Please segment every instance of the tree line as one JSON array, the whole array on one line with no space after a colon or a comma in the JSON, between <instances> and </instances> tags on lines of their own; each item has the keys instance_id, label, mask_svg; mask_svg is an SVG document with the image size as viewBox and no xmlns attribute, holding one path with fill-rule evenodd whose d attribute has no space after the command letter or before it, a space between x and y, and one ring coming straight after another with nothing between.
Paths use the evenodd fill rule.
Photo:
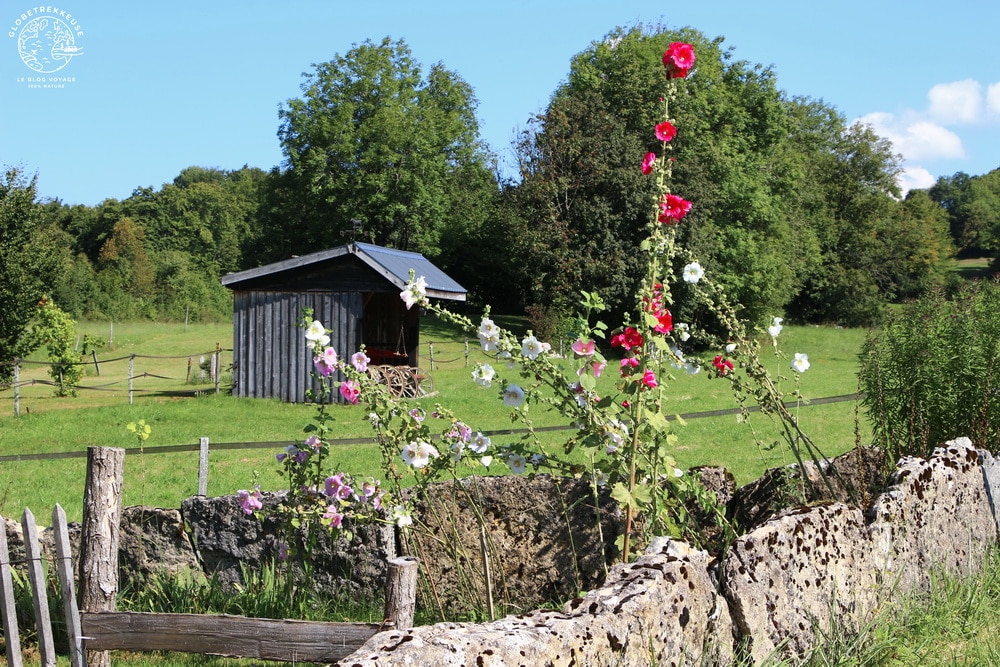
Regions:
<instances>
[{"instance_id":1,"label":"tree line","mask_svg":"<svg viewBox=\"0 0 1000 667\"><path fill-rule=\"evenodd\" d=\"M469 289L471 306L528 315L537 334L552 335L569 321L582 288L598 293L619 317L631 311L644 261L639 250L655 185L639 170L643 155L660 145L652 130L662 111L656 102L663 76L661 58L666 43L693 43L699 59L671 113L686 131L673 142L675 191L695 204L680 225L683 244L726 288L752 322L782 315L789 321L866 325L877 322L886 304L906 300L947 281L955 253L996 255L1000 242L1000 170L981 176L957 174L902 196L896 181L901 162L890 143L863 125L850 125L836 108L821 100L795 96L782 90L772 69L737 58L734 50L696 30L640 26L616 29L572 58L566 79L514 140L517 175L500 175L495 154L480 139L474 91L458 74L439 63L424 69L403 40L365 41L304 75L300 96L282 104L277 121L284 162L268 171L248 166L233 171L192 165L159 189L139 186L129 198L87 206L37 200L34 177L8 166L0 186L0 289L6 305L0 319L0 358L17 357L24 327L45 295L76 318L206 320L230 318L232 299L219 280L225 274L360 239L424 254ZM674 286L677 320L697 323L701 314L685 308L683 283Z\"/></svg>"}]
</instances>

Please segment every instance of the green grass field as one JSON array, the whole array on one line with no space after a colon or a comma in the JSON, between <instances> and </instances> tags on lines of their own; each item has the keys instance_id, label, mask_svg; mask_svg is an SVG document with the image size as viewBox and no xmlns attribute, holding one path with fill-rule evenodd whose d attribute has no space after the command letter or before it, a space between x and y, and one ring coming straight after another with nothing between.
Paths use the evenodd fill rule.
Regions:
<instances>
[{"instance_id":1,"label":"green grass field","mask_svg":"<svg viewBox=\"0 0 1000 667\"><path fill-rule=\"evenodd\" d=\"M214 384L197 376L201 357L221 346L224 388L232 343L230 325L124 324L82 323L79 332L107 338L113 331L113 344L97 351L100 374L91 365L81 385L101 388L79 391L76 397L56 398L48 385L29 385L19 388L20 417L14 417L14 391L0 391L0 456L84 451L91 446L139 447L125 425L143 419L152 426L152 434L142 447L126 455L125 504L178 507L182 499L198 492L198 451L156 453L157 446L195 444L204 436L212 443L276 442L287 443L300 440L315 411L313 406L285 404L275 400L241 399L214 392ZM418 401L429 408L440 401L477 430L486 432L514 428L495 388L477 387L470 379L471 366L486 359L473 339L466 358L465 336L431 317L422 322L421 364L430 374L437 395ZM734 472L739 483L749 482L767 468L793 461L788 448L767 446L777 439L766 419L758 415L748 426L729 415L705 419L687 419L687 426L678 426L681 441L675 453L680 466L724 465ZM49 516L55 503L62 505L71 521L81 519L86 458L0 461L0 515L18 517L27 506L39 517ZM786 358L773 358L771 374L789 377L788 358L795 352L808 352L813 367L801 377L801 392L812 399L856 392L856 356L866 333L862 330L810 327L786 327L780 339ZM217 450L210 453L209 495L224 495L249 486L256 472L264 489L280 489L274 456L283 446ZM847 402L796 408L801 424L826 454L837 455L855 445L855 403ZM732 408L736 405L727 382L679 373L669 385L667 410L674 415ZM336 466L356 474L379 476L379 453L373 444L338 445ZM363 406L334 406L340 438L363 438L371 435ZM44 365L24 367L20 381L49 379ZM537 425L563 425L558 415L534 412ZM133 366L133 403L129 405L128 378L130 354ZM612 372L601 378L609 388L617 374ZM549 435L554 445L566 433L556 432ZM428 350L432 342L435 362L431 371ZM861 420L862 441L867 436L868 426ZM758 445L749 426L755 429L763 446ZM792 389L792 380L785 379L783 388Z\"/></svg>"}]
</instances>

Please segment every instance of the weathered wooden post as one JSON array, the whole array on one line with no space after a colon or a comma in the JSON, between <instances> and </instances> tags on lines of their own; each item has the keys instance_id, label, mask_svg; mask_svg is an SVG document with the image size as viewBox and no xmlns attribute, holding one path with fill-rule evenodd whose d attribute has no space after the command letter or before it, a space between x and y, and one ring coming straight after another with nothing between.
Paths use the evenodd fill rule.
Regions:
<instances>
[{"instance_id":1,"label":"weathered wooden post","mask_svg":"<svg viewBox=\"0 0 1000 667\"><path fill-rule=\"evenodd\" d=\"M25 508L22 518L22 526L28 572L32 593L40 659L40 663L45 667L56 667L56 655L47 596L46 576L42 561L42 554L38 538L37 524L34 516L30 509Z\"/></svg>"},{"instance_id":2,"label":"weathered wooden post","mask_svg":"<svg viewBox=\"0 0 1000 667\"><path fill-rule=\"evenodd\" d=\"M200 445L198 491L199 496L207 496L208 474L209 452L209 437L201 437L199 443Z\"/></svg>"},{"instance_id":3,"label":"weathered wooden post","mask_svg":"<svg viewBox=\"0 0 1000 667\"><path fill-rule=\"evenodd\" d=\"M56 570L60 585L63 601L67 638L69 644L70 660L71 667L85 667L85 657L83 653L82 642L81 622L77 603L72 560L72 548L68 533L67 519L64 510L60 505L56 504L53 510L52 519L56 557Z\"/></svg>"},{"instance_id":4,"label":"weathered wooden post","mask_svg":"<svg viewBox=\"0 0 1000 667\"><path fill-rule=\"evenodd\" d=\"M81 533L79 586L80 590L80 611L85 612L115 611L119 584L118 556L122 508L122 496L125 450L120 448L100 447L89 447L88 452L88 462ZM93 651L87 650L87 664L93 667L110 667L110 653L106 651Z\"/></svg>"},{"instance_id":5,"label":"weathered wooden post","mask_svg":"<svg viewBox=\"0 0 1000 667\"><path fill-rule=\"evenodd\" d=\"M22 667L21 647L19 641L19 633L16 614L10 558L7 541L5 520L0 515L0 614L5 641L7 662L9 667Z\"/></svg>"},{"instance_id":6,"label":"weathered wooden post","mask_svg":"<svg viewBox=\"0 0 1000 667\"><path fill-rule=\"evenodd\" d=\"M133 391L134 369L134 361L135 355L131 354L129 358L128 365L128 390L129 404L132 405L133 403Z\"/></svg>"},{"instance_id":7,"label":"weathered wooden post","mask_svg":"<svg viewBox=\"0 0 1000 667\"><path fill-rule=\"evenodd\" d=\"M14 377L13 381L14 395L14 413L16 417L20 415L20 394L19 390L20 384L19 376L20 370L20 359L15 359L13 369Z\"/></svg>"},{"instance_id":8,"label":"weathered wooden post","mask_svg":"<svg viewBox=\"0 0 1000 667\"><path fill-rule=\"evenodd\" d=\"M385 598L385 618L393 622L397 630L406 630L413 627L413 621L416 602L416 590L418 577L419 561L416 557L407 556L388 559Z\"/></svg>"}]
</instances>

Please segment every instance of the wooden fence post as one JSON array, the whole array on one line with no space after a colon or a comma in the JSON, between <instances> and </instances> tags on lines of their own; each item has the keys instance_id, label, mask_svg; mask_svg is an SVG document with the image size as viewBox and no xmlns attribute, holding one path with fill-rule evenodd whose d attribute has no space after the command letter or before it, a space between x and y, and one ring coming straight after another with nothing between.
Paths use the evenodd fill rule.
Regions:
<instances>
[{"instance_id":1,"label":"wooden fence post","mask_svg":"<svg viewBox=\"0 0 1000 667\"><path fill-rule=\"evenodd\" d=\"M131 354L129 358L128 365L128 390L129 404L132 405L133 403L133 391L134 369L134 361L135 355Z\"/></svg>"},{"instance_id":2,"label":"wooden fence post","mask_svg":"<svg viewBox=\"0 0 1000 667\"><path fill-rule=\"evenodd\" d=\"M85 667L85 657L83 653L82 642L81 621L76 596L72 558L72 548L68 533L67 521L65 512L60 505L56 504L53 510L52 521L57 562L56 567L62 593L67 636L69 647L71 667Z\"/></svg>"},{"instance_id":3,"label":"wooden fence post","mask_svg":"<svg viewBox=\"0 0 1000 667\"><path fill-rule=\"evenodd\" d=\"M122 507L122 496L125 450L120 448L100 447L89 447L81 534L80 557L80 610L84 612L115 611L119 586L118 556ZM87 664L93 667L110 667L110 653L106 651L95 651L87 650Z\"/></svg>"},{"instance_id":4,"label":"wooden fence post","mask_svg":"<svg viewBox=\"0 0 1000 667\"><path fill-rule=\"evenodd\" d=\"M419 565L419 560L415 557L407 556L388 559L385 599L385 618L393 622L396 630L402 631L412 628L416 601L416 593Z\"/></svg>"},{"instance_id":5,"label":"wooden fence post","mask_svg":"<svg viewBox=\"0 0 1000 667\"><path fill-rule=\"evenodd\" d=\"M14 412L15 416L19 416L19 404L20 394L19 390L20 384L19 378L20 368L20 359L15 359L13 368L14 378L13 380L14 384Z\"/></svg>"},{"instance_id":6,"label":"wooden fence post","mask_svg":"<svg viewBox=\"0 0 1000 667\"><path fill-rule=\"evenodd\" d=\"M19 632L17 622L9 554L6 533L6 522L0 515L0 617L2 617L2 627L5 639L7 663L10 667L22 667L21 649L19 641Z\"/></svg>"},{"instance_id":7,"label":"wooden fence post","mask_svg":"<svg viewBox=\"0 0 1000 667\"><path fill-rule=\"evenodd\" d=\"M434 347L433 342L428 342L429 353L430 367L432 371L435 370Z\"/></svg>"},{"instance_id":8,"label":"wooden fence post","mask_svg":"<svg viewBox=\"0 0 1000 667\"><path fill-rule=\"evenodd\" d=\"M198 496L207 496L208 474L209 446L209 437L201 437L199 442L200 446L199 467L198 492Z\"/></svg>"},{"instance_id":9,"label":"wooden fence post","mask_svg":"<svg viewBox=\"0 0 1000 667\"><path fill-rule=\"evenodd\" d=\"M56 667L56 657L48 602L45 570L42 564L42 555L38 538L37 523L30 509L25 508L22 518L22 527L29 579L31 584L39 652L41 665L45 667Z\"/></svg>"}]
</instances>

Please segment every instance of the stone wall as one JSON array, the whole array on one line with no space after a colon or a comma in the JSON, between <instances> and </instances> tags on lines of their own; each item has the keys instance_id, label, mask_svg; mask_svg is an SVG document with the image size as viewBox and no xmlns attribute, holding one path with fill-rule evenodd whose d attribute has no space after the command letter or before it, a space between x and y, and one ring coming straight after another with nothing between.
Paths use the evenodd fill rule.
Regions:
<instances>
[{"instance_id":1,"label":"stone wall","mask_svg":"<svg viewBox=\"0 0 1000 667\"><path fill-rule=\"evenodd\" d=\"M442 624L377 634L359 650L338 663L341 667L383 667L424 664L447 665L732 665L738 657L755 665L773 656L794 660L809 650L818 634L830 630L835 616L839 629L859 628L884 601L926 586L933 571L964 575L976 572L998 537L994 502L1000 489L1000 466L990 453L976 450L966 438L937 449L928 460L908 459L901 461L886 491L877 495L866 511L838 501L790 509L758 525L738 539L720 566L712 563L708 555L676 542L657 542L634 564L615 566L605 585L564 606L560 611L539 611L480 625Z\"/></svg>"},{"instance_id":2,"label":"stone wall","mask_svg":"<svg viewBox=\"0 0 1000 667\"><path fill-rule=\"evenodd\" d=\"M748 528L721 561L678 541L658 540L635 563L615 565L602 584L603 563L614 554L604 546L620 532L620 519L605 496L592 503L583 488L556 488L565 481L512 476L488 481L477 490L498 560L498 572L525 605L532 591L562 593L584 582L592 589L557 610L532 611L481 624L444 623L379 634L338 665L365 667L400 665L731 665L739 658L755 664L771 656L794 658L806 653L819 635L831 628L859 628L886 600L927 586L934 571L966 575L978 571L986 551L997 542L1000 523L995 507L1000 487L1000 463L988 451L976 450L966 438L939 447L928 460L907 458L900 462L882 493L873 492L864 474L854 479L852 471L873 468L870 453L853 452L830 463L838 478L829 499L773 513L785 483L799 475L798 469L782 469L732 494L732 510ZM122 531L122 565L126 582L140 583L154 569L206 571L230 582L275 554L274 527L244 516L233 497L187 499L179 511L128 507ZM384 576L384 560L398 548L392 530L359 532L351 541L325 545L315 566L329 588L356 596L378 597ZM441 584L454 574L443 559L425 553L433 579ZM437 511L466 512L463 501L442 487ZM478 522L471 522L464 540L471 555L479 539ZM8 539L15 551L20 547L19 525L7 521ZM562 492L578 501L570 514L557 499ZM595 505L600 507L604 544L593 520ZM574 566L570 543L581 556ZM848 499L864 498L860 507Z\"/></svg>"}]
</instances>

